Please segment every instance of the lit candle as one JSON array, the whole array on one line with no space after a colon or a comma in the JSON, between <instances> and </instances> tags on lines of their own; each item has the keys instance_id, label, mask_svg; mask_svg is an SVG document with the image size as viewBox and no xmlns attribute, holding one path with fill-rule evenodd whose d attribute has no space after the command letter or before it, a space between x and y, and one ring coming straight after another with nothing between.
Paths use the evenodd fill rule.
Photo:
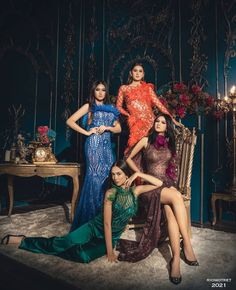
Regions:
<instances>
[{"instance_id":1,"label":"lit candle","mask_svg":"<svg viewBox=\"0 0 236 290\"><path fill-rule=\"evenodd\" d=\"M236 91L236 86L234 85L233 85L230 90L231 95L234 95Z\"/></svg>"}]
</instances>

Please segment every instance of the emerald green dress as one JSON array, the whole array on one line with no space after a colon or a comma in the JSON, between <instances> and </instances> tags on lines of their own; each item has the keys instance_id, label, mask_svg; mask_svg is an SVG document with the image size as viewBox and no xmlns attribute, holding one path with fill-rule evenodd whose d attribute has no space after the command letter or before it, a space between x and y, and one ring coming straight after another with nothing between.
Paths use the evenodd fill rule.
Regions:
<instances>
[{"instance_id":1,"label":"emerald green dress","mask_svg":"<svg viewBox=\"0 0 236 290\"><path fill-rule=\"evenodd\" d=\"M62 237L53 237L49 238L37 237L28 237L24 238L18 248L37 253L41 253L58 256L70 260L83 263L88 263L93 260L106 254L106 247L103 222L103 211L90 221L77 229ZM112 243L114 248L131 217L135 215L137 211L137 198L133 192L132 187L127 191L117 186L113 185L114 192L108 198L112 203Z\"/></svg>"}]
</instances>

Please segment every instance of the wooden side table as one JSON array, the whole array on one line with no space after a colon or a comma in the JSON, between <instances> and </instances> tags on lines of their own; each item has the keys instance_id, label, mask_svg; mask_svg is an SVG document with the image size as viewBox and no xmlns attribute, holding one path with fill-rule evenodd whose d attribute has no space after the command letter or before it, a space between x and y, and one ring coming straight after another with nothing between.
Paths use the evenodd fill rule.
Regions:
<instances>
[{"instance_id":1,"label":"wooden side table","mask_svg":"<svg viewBox=\"0 0 236 290\"><path fill-rule=\"evenodd\" d=\"M12 211L14 202L14 193L13 184L14 176L27 177L37 176L44 177L53 177L66 175L64 176L70 176L73 180L73 190L71 202L71 212L70 221L72 222L74 218L75 209L75 205L77 200L79 196L79 176L81 172L80 164L76 163L63 163L39 165L31 164L20 164L2 163L0 166L0 174L8 174L8 189L10 205L9 206L8 216L11 216Z\"/></svg>"},{"instance_id":2,"label":"wooden side table","mask_svg":"<svg viewBox=\"0 0 236 290\"><path fill-rule=\"evenodd\" d=\"M222 220L222 200L232 202L232 201L236 201L236 196L233 195L229 193L212 193L211 203L212 207L213 215L213 220L212 225L215 225L217 221L216 206L216 200L218 200L220 201L219 212L219 219L220 223Z\"/></svg>"}]
</instances>

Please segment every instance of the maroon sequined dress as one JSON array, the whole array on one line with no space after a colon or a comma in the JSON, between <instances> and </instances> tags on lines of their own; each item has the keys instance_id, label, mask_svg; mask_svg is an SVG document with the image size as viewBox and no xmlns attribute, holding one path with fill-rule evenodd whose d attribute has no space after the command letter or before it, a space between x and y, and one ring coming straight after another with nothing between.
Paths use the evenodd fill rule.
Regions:
<instances>
[{"instance_id":1,"label":"maroon sequined dress","mask_svg":"<svg viewBox=\"0 0 236 290\"><path fill-rule=\"evenodd\" d=\"M143 151L144 171L146 173L152 175L163 181L163 185L159 188L143 194L139 197L139 205L142 212L145 216L145 223L140 241L120 240L116 249L120 252L118 259L122 261L136 262L145 258L151 253L154 248L158 246L158 243L166 238L167 232L166 222L160 201L160 195L163 188L166 187L175 186L176 178L174 175L169 173L174 169L173 165L174 159L167 145L157 147L152 144L148 144L147 148Z\"/></svg>"}]
</instances>

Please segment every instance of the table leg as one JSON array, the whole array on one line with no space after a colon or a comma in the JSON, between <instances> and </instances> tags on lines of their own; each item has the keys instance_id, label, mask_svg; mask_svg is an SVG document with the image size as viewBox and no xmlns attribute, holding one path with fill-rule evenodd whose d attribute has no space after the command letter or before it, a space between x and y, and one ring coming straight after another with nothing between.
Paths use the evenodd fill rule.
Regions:
<instances>
[{"instance_id":1,"label":"table leg","mask_svg":"<svg viewBox=\"0 0 236 290\"><path fill-rule=\"evenodd\" d=\"M214 226L216 223L216 207L215 203L217 198L212 194L211 202L213 214L213 218L212 225Z\"/></svg>"},{"instance_id":2,"label":"table leg","mask_svg":"<svg viewBox=\"0 0 236 290\"><path fill-rule=\"evenodd\" d=\"M75 208L76 202L79 196L79 181L78 176L74 176L73 179L73 191L71 203L71 211L70 222L72 223L74 218L75 210Z\"/></svg>"},{"instance_id":3,"label":"table leg","mask_svg":"<svg viewBox=\"0 0 236 290\"><path fill-rule=\"evenodd\" d=\"M9 207L8 216L10 217L12 212L14 200L13 182L14 177L12 176L14 175L8 175L8 185L9 201Z\"/></svg>"},{"instance_id":4,"label":"table leg","mask_svg":"<svg viewBox=\"0 0 236 290\"><path fill-rule=\"evenodd\" d=\"M221 224L222 220L222 200L219 200L219 221Z\"/></svg>"}]
</instances>

